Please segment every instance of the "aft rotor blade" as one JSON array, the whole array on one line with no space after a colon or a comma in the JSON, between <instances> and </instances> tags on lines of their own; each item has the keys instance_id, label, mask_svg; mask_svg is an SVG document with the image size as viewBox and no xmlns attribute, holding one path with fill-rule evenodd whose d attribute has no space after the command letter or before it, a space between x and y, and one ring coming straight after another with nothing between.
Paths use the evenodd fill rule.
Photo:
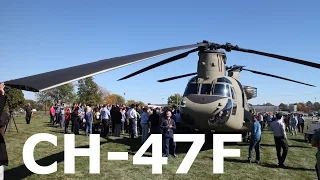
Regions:
<instances>
[{"instance_id":1,"label":"aft rotor blade","mask_svg":"<svg viewBox=\"0 0 320 180\"><path fill-rule=\"evenodd\" d=\"M232 50L249 53L265 56L280 59L286 61L295 63L303 65L320 69L320 64L303 60L298 59L284 56L268 53L254 50L241 48L237 46L234 46L229 43L225 44L227 45L222 45L221 47L227 50Z\"/></svg>"},{"instance_id":2,"label":"aft rotor blade","mask_svg":"<svg viewBox=\"0 0 320 180\"><path fill-rule=\"evenodd\" d=\"M43 91L53 88L75 81L109 71L148 59L165 54L176 51L181 50L208 45L208 43L196 43L198 44L187 45L168 48L157 50L140 53L124 56L107 59L102 60L95 62L85 64L67 68L44 73L13 80L6 81L4 85L23 90L36 92Z\"/></svg>"},{"instance_id":3,"label":"aft rotor blade","mask_svg":"<svg viewBox=\"0 0 320 180\"><path fill-rule=\"evenodd\" d=\"M134 76L147 71L155 68L166 64L172 62L186 57L191 53L198 51L199 51L199 48L197 48L177 55L166 59L162 61L156 63L144 68L139 70L124 77L118 80L118 81L122 80L127 79Z\"/></svg>"},{"instance_id":4,"label":"aft rotor blade","mask_svg":"<svg viewBox=\"0 0 320 180\"><path fill-rule=\"evenodd\" d=\"M246 69L243 68L242 70L248 71L253 73L267 76L276 78L289 81L305 85L309 86L316 87L316 86L309 84L305 83L290 79L274 75L265 73L252 70Z\"/></svg>"},{"instance_id":5,"label":"aft rotor blade","mask_svg":"<svg viewBox=\"0 0 320 180\"><path fill-rule=\"evenodd\" d=\"M165 82L178 79L190 76L197 75L197 73L190 73L188 74L182 75L168 78L160 80L157 81L159 82Z\"/></svg>"}]
</instances>

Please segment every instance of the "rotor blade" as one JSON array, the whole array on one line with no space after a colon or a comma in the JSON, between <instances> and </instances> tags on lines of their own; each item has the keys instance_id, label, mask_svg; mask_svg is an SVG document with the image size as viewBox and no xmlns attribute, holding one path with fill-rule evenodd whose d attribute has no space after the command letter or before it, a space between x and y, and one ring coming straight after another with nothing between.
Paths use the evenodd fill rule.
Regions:
<instances>
[{"instance_id":1,"label":"rotor blade","mask_svg":"<svg viewBox=\"0 0 320 180\"><path fill-rule=\"evenodd\" d=\"M183 75L182 75L168 78L160 80L157 81L159 82L164 82L173 80L182 78L194 75L197 75L197 73L191 73Z\"/></svg>"},{"instance_id":2,"label":"rotor blade","mask_svg":"<svg viewBox=\"0 0 320 180\"><path fill-rule=\"evenodd\" d=\"M305 85L309 86L316 87L316 86L309 84L297 81L282 77L270 74L265 73L252 70L246 69L243 68L242 70L248 71L253 73L267 76L276 78L289 81Z\"/></svg>"},{"instance_id":3,"label":"rotor blade","mask_svg":"<svg viewBox=\"0 0 320 180\"><path fill-rule=\"evenodd\" d=\"M95 62L90 63L67 68L44 73L13 80L11 80L4 82L6 86L8 86L28 91L38 92L43 91L75 81L82 79L102 73L138 62L175 51L208 45L208 43L196 43L198 44L187 45L168 48L157 50L140 53L124 56L107 59L102 60Z\"/></svg>"},{"instance_id":4,"label":"rotor blade","mask_svg":"<svg viewBox=\"0 0 320 180\"><path fill-rule=\"evenodd\" d=\"M194 52L199 51L199 48L197 48L177 55L166 59L162 61L156 63L144 68L139 70L124 77L118 80L119 81L126 79L127 79L134 76L144 72L152 69L163 65L180 59L187 57L189 54Z\"/></svg>"},{"instance_id":5,"label":"rotor blade","mask_svg":"<svg viewBox=\"0 0 320 180\"><path fill-rule=\"evenodd\" d=\"M228 49L229 49L237 51L249 53L265 56L279 59L284 60L286 61L295 63L312 67L320 69L320 64L303 60L298 59L284 56L268 53L254 50L248 49L244 49L237 46L234 46L229 43L226 44L228 45L224 45L225 47L223 48Z\"/></svg>"}]
</instances>

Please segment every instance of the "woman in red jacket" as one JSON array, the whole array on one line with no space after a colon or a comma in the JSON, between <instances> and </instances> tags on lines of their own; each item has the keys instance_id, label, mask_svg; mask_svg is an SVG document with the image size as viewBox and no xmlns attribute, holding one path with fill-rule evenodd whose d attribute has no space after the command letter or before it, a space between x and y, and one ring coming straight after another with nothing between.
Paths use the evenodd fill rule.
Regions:
<instances>
[{"instance_id":1,"label":"woman in red jacket","mask_svg":"<svg viewBox=\"0 0 320 180\"><path fill-rule=\"evenodd\" d=\"M65 108L65 134L68 134L68 129L69 123L71 119L71 112L70 108Z\"/></svg>"}]
</instances>

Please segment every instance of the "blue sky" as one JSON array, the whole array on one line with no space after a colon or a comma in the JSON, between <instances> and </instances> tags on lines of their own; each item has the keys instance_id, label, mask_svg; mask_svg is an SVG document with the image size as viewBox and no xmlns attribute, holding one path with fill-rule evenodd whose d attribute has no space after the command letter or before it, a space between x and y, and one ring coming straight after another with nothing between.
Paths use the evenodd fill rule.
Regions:
<instances>
[{"instance_id":1,"label":"blue sky","mask_svg":"<svg viewBox=\"0 0 320 180\"><path fill-rule=\"evenodd\" d=\"M204 0L198 2L189 0L179 1L143 1L86 1L82 0L56 1L19 1L13 0L0 2L0 81L8 80L107 58L180 45L191 44L205 40L221 43L229 42L244 48L249 48L303 59L319 63L320 56L319 52L320 32L319 20L320 14L318 1L310 1L306 3L302 1L278 1L272 0L263 2L251 1L220 1ZM158 79L195 72L198 58L196 53L186 58L123 81L116 80L139 69L169 57L173 54L159 57L102 74L94 77L95 81L112 92L120 94L126 93L125 98L139 100L149 103L162 103L162 98L166 99L170 95L176 93L182 94L189 78L182 79L165 83L157 83ZM242 84L258 87L258 97L249 101L253 104L269 102L274 104L294 102L320 100L320 92L318 87L314 88L259 75L255 75L249 72L242 72L241 77ZM257 70L282 76L320 86L319 80L320 70L270 58L237 52L229 52L228 56L227 65L245 65L249 69ZM34 93L25 92L25 98L34 99Z\"/></svg>"}]
</instances>

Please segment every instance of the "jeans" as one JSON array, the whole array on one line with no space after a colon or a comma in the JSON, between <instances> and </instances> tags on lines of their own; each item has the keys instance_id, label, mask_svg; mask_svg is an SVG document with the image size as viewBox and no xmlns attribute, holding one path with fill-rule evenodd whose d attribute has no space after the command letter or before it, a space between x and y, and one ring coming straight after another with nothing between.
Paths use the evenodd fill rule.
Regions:
<instances>
[{"instance_id":1,"label":"jeans","mask_svg":"<svg viewBox=\"0 0 320 180\"><path fill-rule=\"evenodd\" d=\"M0 180L4 180L4 166L2 166L4 165L0 166Z\"/></svg>"},{"instance_id":2,"label":"jeans","mask_svg":"<svg viewBox=\"0 0 320 180\"><path fill-rule=\"evenodd\" d=\"M164 146L164 148L166 156L167 157L169 158L170 156L170 152L169 154L170 150L170 145L172 145L173 150L173 154L175 154L176 147L176 143L173 138L173 135L172 137L168 136L163 136Z\"/></svg>"},{"instance_id":3,"label":"jeans","mask_svg":"<svg viewBox=\"0 0 320 180\"><path fill-rule=\"evenodd\" d=\"M125 121L121 121L121 130L124 131L125 129L125 125L124 127Z\"/></svg>"},{"instance_id":4,"label":"jeans","mask_svg":"<svg viewBox=\"0 0 320 180\"><path fill-rule=\"evenodd\" d=\"M64 132L65 134L69 134L68 133L69 122L71 121L67 120L69 121L65 121L64 126L64 130L65 128Z\"/></svg>"},{"instance_id":5,"label":"jeans","mask_svg":"<svg viewBox=\"0 0 320 180\"><path fill-rule=\"evenodd\" d=\"M135 120L134 118L132 121L132 128L134 136L138 136L137 122L136 118Z\"/></svg>"},{"instance_id":6,"label":"jeans","mask_svg":"<svg viewBox=\"0 0 320 180\"><path fill-rule=\"evenodd\" d=\"M89 136L89 134L92 134L92 123L94 123L90 120L88 121L86 121L86 135Z\"/></svg>"},{"instance_id":7,"label":"jeans","mask_svg":"<svg viewBox=\"0 0 320 180\"><path fill-rule=\"evenodd\" d=\"M260 141L262 140L257 140L254 138L252 139L251 139L249 148L249 152L248 159L251 160L252 158L252 152L253 148L255 148L256 156L256 161L260 161Z\"/></svg>"},{"instance_id":8,"label":"jeans","mask_svg":"<svg viewBox=\"0 0 320 180\"><path fill-rule=\"evenodd\" d=\"M113 125L115 126L114 133L115 138L116 137L120 137L121 125L122 124L117 124Z\"/></svg>"},{"instance_id":9,"label":"jeans","mask_svg":"<svg viewBox=\"0 0 320 180\"><path fill-rule=\"evenodd\" d=\"M147 139L148 137L148 129L149 131L148 124L146 123L142 124L141 123L142 131L142 138L141 139L143 144Z\"/></svg>"},{"instance_id":10,"label":"jeans","mask_svg":"<svg viewBox=\"0 0 320 180\"><path fill-rule=\"evenodd\" d=\"M320 170L320 156L319 152L320 154L319 150L316 154L316 163L315 167L318 179L320 179L320 174L319 176Z\"/></svg>"},{"instance_id":11,"label":"jeans","mask_svg":"<svg viewBox=\"0 0 320 180\"><path fill-rule=\"evenodd\" d=\"M285 161L287 154L288 150L288 146L287 139L283 137L274 137L274 142L275 140L277 154L279 165L283 165ZM281 153L281 149L283 150L282 155Z\"/></svg>"}]
</instances>

